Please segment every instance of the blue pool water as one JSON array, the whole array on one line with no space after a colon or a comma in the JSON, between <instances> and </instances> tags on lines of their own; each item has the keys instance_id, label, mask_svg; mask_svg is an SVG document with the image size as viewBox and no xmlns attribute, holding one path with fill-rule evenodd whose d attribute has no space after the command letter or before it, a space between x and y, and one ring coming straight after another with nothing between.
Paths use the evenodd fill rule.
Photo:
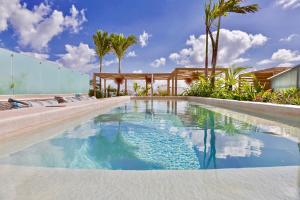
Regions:
<instances>
[{"instance_id":1,"label":"blue pool water","mask_svg":"<svg viewBox=\"0 0 300 200\"><path fill-rule=\"evenodd\" d=\"M241 120L243 115L227 114L213 111L213 107L202 106L182 101L132 101L125 105L114 109L110 112L96 117L53 138L40 142L18 152L9 155L0 159L0 164L8 164L28 166L56 167L65 168L140 170L171 169L206 169L284 166L291 166L300 165L300 152L297 137L290 138L281 136L283 129L275 126L265 126L254 124L253 120ZM300 133L292 133L296 135Z\"/></svg>"}]
</instances>

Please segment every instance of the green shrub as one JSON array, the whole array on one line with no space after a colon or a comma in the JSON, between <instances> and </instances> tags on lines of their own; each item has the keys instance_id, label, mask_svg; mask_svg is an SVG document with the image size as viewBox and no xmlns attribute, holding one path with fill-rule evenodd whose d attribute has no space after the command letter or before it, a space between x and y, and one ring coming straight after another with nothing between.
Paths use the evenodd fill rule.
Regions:
<instances>
[{"instance_id":1,"label":"green shrub","mask_svg":"<svg viewBox=\"0 0 300 200\"><path fill-rule=\"evenodd\" d=\"M272 90L263 91L264 86L262 86L257 80L253 85L247 82L239 82L239 86L232 87L228 87L228 83L225 79L221 78L216 80L214 89L210 84L210 80L200 77L198 81L193 83L191 86L184 91L183 95L189 96L212 97L212 98L229 99L247 101L270 102L270 103L285 104L300 105L300 89L292 88L282 90L273 92Z\"/></svg>"},{"instance_id":2,"label":"green shrub","mask_svg":"<svg viewBox=\"0 0 300 200\"><path fill-rule=\"evenodd\" d=\"M149 86L145 87L141 87L138 91L138 96L148 96L148 95L150 88Z\"/></svg>"},{"instance_id":3,"label":"green shrub","mask_svg":"<svg viewBox=\"0 0 300 200\"><path fill-rule=\"evenodd\" d=\"M270 102L274 103L283 104L288 104L299 105L300 97L300 90L295 88L288 88L290 89L285 89L277 91L274 92L271 98Z\"/></svg>"},{"instance_id":4,"label":"green shrub","mask_svg":"<svg viewBox=\"0 0 300 200\"><path fill-rule=\"evenodd\" d=\"M159 86L157 89L157 94L154 95L161 96L168 96L168 94L167 90L161 89Z\"/></svg>"},{"instance_id":5,"label":"green shrub","mask_svg":"<svg viewBox=\"0 0 300 200\"><path fill-rule=\"evenodd\" d=\"M97 89L96 93L96 97L97 99L102 98L103 98L103 94L99 91Z\"/></svg>"},{"instance_id":6,"label":"green shrub","mask_svg":"<svg viewBox=\"0 0 300 200\"><path fill-rule=\"evenodd\" d=\"M184 95L191 96L197 96L206 97L210 97L212 93L212 88L210 82L210 80L200 76L198 81L193 83L184 93Z\"/></svg>"},{"instance_id":7,"label":"green shrub","mask_svg":"<svg viewBox=\"0 0 300 200\"><path fill-rule=\"evenodd\" d=\"M91 97L94 96L94 90L92 89L90 89L88 94L90 98Z\"/></svg>"},{"instance_id":8,"label":"green shrub","mask_svg":"<svg viewBox=\"0 0 300 200\"><path fill-rule=\"evenodd\" d=\"M102 98L103 98L103 94L98 90L96 92L96 97L97 99ZM92 89L90 89L88 94L90 97L94 96L94 90Z\"/></svg>"},{"instance_id":9,"label":"green shrub","mask_svg":"<svg viewBox=\"0 0 300 200\"><path fill-rule=\"evenodd\" d=\"M258 92L255 87L248 83L243 83L240 87L239 89L238 87L239 95L239 99L236 100L250 101L253 101L255 98Z\"/></svg>"},{"instance_id":10,"label":"green shrub","mask_svg":"<svg viewBox=\"0 0 300 200\"><path fill-rule=\"evenodd\" d=\"M257 94L255 98L255 101L262 102L270 102L272 98L273 94L272 90L265 90L267 91L262 91Z\"/></svg>"}]
</instances>

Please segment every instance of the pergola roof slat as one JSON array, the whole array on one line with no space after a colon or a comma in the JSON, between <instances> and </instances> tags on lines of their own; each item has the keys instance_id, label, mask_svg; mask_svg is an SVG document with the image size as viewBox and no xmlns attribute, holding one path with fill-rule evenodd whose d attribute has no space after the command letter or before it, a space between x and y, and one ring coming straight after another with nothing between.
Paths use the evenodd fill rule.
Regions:
<instances>
[{"instance_id":1,"label":"pergola roof slat","mask_svg":"<svg viewBox=\"0 0 300 200\"><path fill-rule=\"evenodd\" d=\"M94 73L94 76L96 76L103 79L113 79L121 77L128 80L143 80L147 78L151 78L153 74L154 79L157 80L167 80L172 79L176 75L178 80L184 80L188 78L195 78L199 76L200 74L204 74L205 70L205 68L175 68L171 73ZM216 68L216 74L224 72L227 68ZM211 73L212 69L210 67L207 71Z\"/></svg>"}]
</instances>

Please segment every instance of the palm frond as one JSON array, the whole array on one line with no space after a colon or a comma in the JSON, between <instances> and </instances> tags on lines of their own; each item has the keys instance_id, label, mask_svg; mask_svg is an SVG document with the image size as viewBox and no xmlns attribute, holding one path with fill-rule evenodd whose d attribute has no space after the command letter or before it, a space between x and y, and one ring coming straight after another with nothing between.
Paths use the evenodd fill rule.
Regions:
<instances>
[{"instance_id":1,"label":"palm frond","mask_svg":"<svg viewBox=\"0 0 300 200\"><path fill-rule=\"evenodd\" d=\"M131 36L126 37L122 34L112 34L110 38L111 38L111 47L113 51L119 59L123 58L128 48L133 45L137 43L137 40L135 36L133 35L129 35Z\"/></svg>"},{"instance_id":2,"label":"palm frond","mask_svg":"<svg viewBox=\"0 0 300 200\"><path fill-rule=\"evenodd\" d=\"M93 35L94 46L95 44L95 50L98 56L102 58L108 53L111 51L110 44L110 38L107 32L106 32L99 30Z\"/></svg>"}]
</instances>

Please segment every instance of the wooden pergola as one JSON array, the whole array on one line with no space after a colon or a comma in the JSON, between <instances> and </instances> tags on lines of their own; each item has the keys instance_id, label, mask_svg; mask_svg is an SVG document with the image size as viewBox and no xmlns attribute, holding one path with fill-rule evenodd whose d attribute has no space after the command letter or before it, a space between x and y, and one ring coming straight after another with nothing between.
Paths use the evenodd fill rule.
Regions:
<instances>
[{"instance_id":1,"label":"wooden pergola","mask_svg":"<svg viewBox=\"0 0 300 200\"><path fill-rule=\"evenodd\" d=\"M287 67L272 67L274 68L269 68L255 71L251 71L251 73L255 75L256 79L264 86L264 89L271 89L271 83L269 79L271 77L288 69L290 69ZM250 83L253 83L254 81L253 77L248 75L250 74L248 73L244 73L246 74L242 74L239 76L240 80L244 80Z\"/></svg>"},{"instance_id":2,"label":"wooden pergola","mask_svg":"<svg viewBox=\"0 0 300 200\"><path fill-rule=\"evenodd\" d=\"M149 81L151 84L151 94L153 94L153 82L157 80L165 80L167 83L167 91L168 95L177 96L178 88L178 80L184 80L187 82L191 82L198 79L201 74L202 76L205 72L205 68L176 68L170 73L93 73L93 83L94 95L96 95L96 86L97 78L104 80L104 93L105 97L107 89L106 86L106 81L108 80L123 79L125 84L125 93L127 93L127 80L144 80L147 88ZM215 74L223 73L228 68L216 68ZM210 67L208 70L209 74L211 74L212 69ZM100 92L102 92L102 88L100 88Z\"/></svg>"}]
</instances>

